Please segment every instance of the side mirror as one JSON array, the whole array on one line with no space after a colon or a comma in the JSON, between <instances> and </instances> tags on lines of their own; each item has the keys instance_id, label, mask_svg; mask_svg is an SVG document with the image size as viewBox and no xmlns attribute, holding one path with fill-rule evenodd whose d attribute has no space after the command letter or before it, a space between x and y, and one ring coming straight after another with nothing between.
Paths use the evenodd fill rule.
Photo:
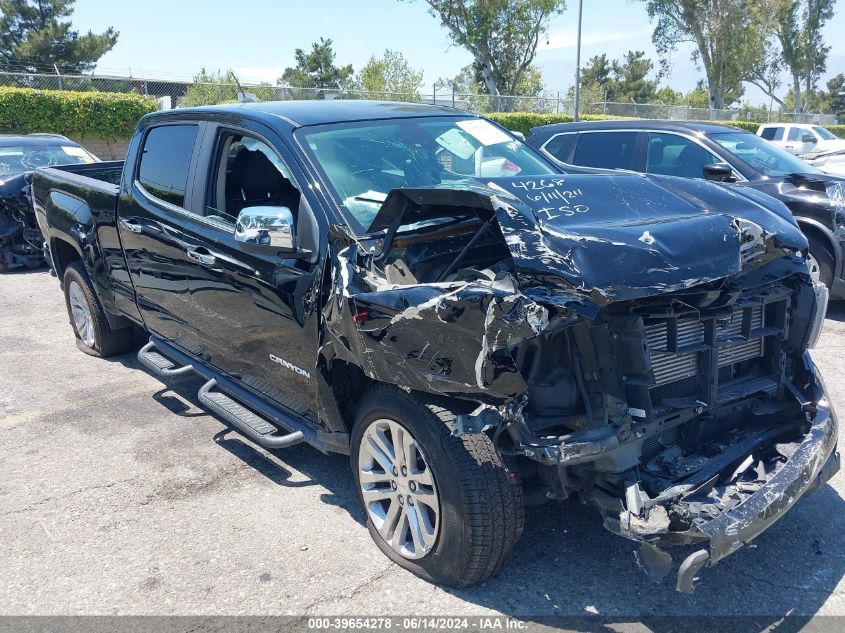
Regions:
<instances>
[{"instance_id":1,"label":"side mirror","mask_svg":"<svg viewBox=\"0 0 845 633\"><path fill-rule=\"evenodd\" d=\"M234 236L236 242L263 250L274 250L286 252L296 252L295 224L292 212L288 207L255 206L245 208L239 213L235 227Z\"/></svg>"},{"instance_id":2,"label":"side mirror","mask_svg":"<svg viewBox=\"0 0 845 633\"><path fill-rule=\"evenodd\" d=\"M801 142L806 144L807 143L814 144L818 143L816 137L812 134L808 133L804 133L801 138Z\"/></svg>"},{"instance_id":3,"label":"side mirror","mask_svg":"<svg viewBox=\"0 0 845 633\"><path fill-rule=\"evenodd\" d=\"M510 133L515 137L521 141L523 142L527 141L525 136L522 132L514 130L510 130Z\"/></svg>"},{"instance_id":4,"label":"side mirror","mask_svg":"<svg viewBox=\"0 0 845 633\"><path fill-rule=\"evenodd\" d=\"M705 179L717 182L736 182L737 178L735 176L732 168L726 163L715 163L713 164L705 165L703 169L703 175Z\"/></svg>"}]
</instances>

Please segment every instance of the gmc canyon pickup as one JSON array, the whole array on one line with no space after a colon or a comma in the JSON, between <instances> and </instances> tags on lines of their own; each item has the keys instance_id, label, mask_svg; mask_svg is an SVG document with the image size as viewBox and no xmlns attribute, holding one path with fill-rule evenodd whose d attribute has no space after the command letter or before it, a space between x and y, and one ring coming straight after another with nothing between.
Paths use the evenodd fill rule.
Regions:
<instances>
[{"instance_id":1,"label":"gmc canyon pickup","mask_svg":"<svg viewBox=\"0 0 845 633\"><path fill-rule=\"evenodd\" d=\"M785 205L759 192L702 181L619 173L562 173L545 158L487 119L451 109L411 104L340 101L261 103L178 110L148 115L139 123L124 162L40 169L34 174L33 197L49 260L61 281L79 349L103 357L130 350L133 325L150 333L138 359L161 377L193 372L205 379L198 401L254 442L271 450L306 442L322 451L347 453L374 543L394 562L427 579L454 586L472 585L499 571L524 527L524 503L574 496L598 508L606 528L638 544L637 559L652 580L660 581L672 568L671 546L693 545L676 570L676 588L690 592L696 574L748 543L839 469L837 419L808 351L818 338L827 306L827 289L809 276L806 240Z\"/></svg>"}]
</instances>

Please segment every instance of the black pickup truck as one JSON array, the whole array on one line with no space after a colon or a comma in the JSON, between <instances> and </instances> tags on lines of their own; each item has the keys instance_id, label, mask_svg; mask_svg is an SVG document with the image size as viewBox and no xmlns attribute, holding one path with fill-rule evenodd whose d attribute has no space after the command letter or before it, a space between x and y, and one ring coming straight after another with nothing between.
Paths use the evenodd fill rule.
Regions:
<instances>
[{"instance_id":1,"label":"black pickup truck","mask_svg":"<svg viewBox=\"0 0 845 633\"><path fill-rule=\"evenodd\" d=\"M696 545L677 570L677 589L689 591L696 573L748 543L839 469L837 421L810 355L826 312L827 289L808 274L806 239L784 205L759 192L703 181L631 174L564 173L502 128L473 114L425 105L342 101L245 104L155 113L140 121L124 162L42 169L34 174L33 195L50 262L61 280L78 348L97 357L127 352L136 326L151 335L138 359L161 377L193 372L207 380L197 396L201 403L260 446L278 450L304 441L325 452L347 453L373 541L396 563L434 582L466 587L497 572L524 528L524 503L575 496L599 509L607 529L638 543L637 559L654 581L672 568L671 545Z\"/></svg>"}]
</instances>

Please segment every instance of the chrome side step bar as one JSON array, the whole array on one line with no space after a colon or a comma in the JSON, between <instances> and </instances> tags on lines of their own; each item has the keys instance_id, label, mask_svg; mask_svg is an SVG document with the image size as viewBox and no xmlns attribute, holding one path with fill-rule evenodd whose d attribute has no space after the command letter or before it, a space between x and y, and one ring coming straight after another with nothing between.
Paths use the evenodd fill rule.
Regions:
<instances>
[{"instance_id":1,"label":"chrome side step bar","mask_svg":"<svg viewBox=\"0 0 845 633\"><path fill-rule=\"evenodd\" d=\"M151 340L140 349L137 355L139 362L156 375L162 377L169 377L187 374L194 371L194 367L190 364L179 367L171 360L155 350L155 343Z\"/></svg>"},{"instance_id":2,"label":"chrome side step bar","mask_svg":"<svg viewBox=\"0 0 845 633\"><path fill-rule=\"evenodd\" d=\"M295 431L282 435L277 434L278 428L231 398L223 392L213 390L217 385L216 379L212 378L202 386L198 394L198 399L203 405L234 426L252 440L262 446L269 449L285 448L303 442L305 438L302 431Z\"/></svg>"},{"instance_id":3,"label":"chrome side step bar","mask_svg":"<svg viewBox=\"0 0 845 633\"><path fill-rule=\"evenodd\" d=\"M203 362L155 336L151 336L149 342L138 353L139 362L158 377L171 377L193 372L207 381L198 393L199 402L255 443L269 449L284 448L305 442L325 453L349 454L349 434L344 432L329 432L301 421L292 414L266 400L237 382L218 372Z\"/></svg>"}]
</instances>

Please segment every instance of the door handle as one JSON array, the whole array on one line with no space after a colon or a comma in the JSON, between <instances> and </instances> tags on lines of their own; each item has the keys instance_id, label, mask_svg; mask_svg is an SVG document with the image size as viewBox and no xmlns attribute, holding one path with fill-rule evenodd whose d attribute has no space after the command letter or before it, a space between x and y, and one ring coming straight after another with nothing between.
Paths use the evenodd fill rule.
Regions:
<instances>
[{"instance_id":1,"label":"door handle","mask_svg":"<svg viewBox=\"0 0 845 633\"><path fill-rule=\"evenodd\" d=\"M199 250L192 248L188 248L186 252L188 258L193 261L205 266L212 266L216 264L216 257L209 253L198 252Z\"/></svg>"},{"instance_id":2,"label":"door handle","mask_svg":"<svg viewBox=\"0 0 845 633\"><path fill-rule=\"evenodd\" d=\"M143 229L142 225L137 222L136 220L132 219L121 218L120 221L122 227L131 232L136 233L142 233Z\"/></svg>"}]
</instances>

